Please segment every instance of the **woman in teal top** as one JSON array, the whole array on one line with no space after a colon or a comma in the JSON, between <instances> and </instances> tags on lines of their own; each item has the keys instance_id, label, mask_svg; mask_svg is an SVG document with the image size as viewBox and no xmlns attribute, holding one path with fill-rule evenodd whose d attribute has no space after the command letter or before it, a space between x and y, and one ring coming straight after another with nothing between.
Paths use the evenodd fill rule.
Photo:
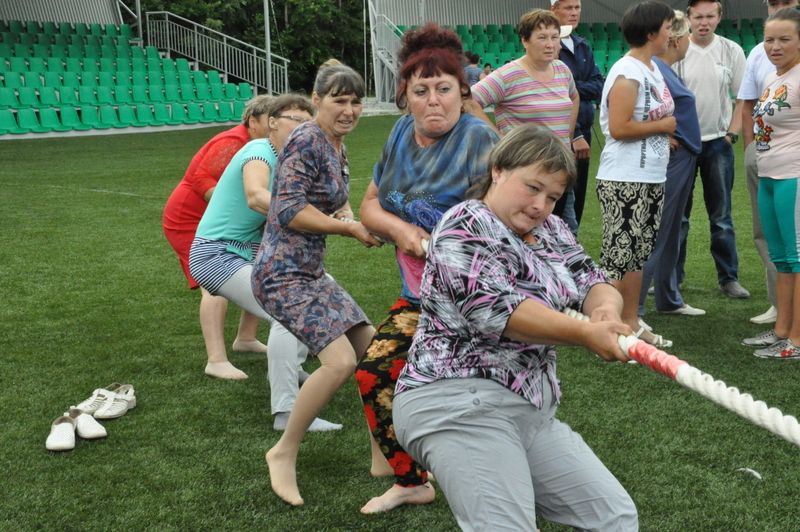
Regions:
<instances>
[{"instance_id":1,"label":"woman in teal top","mask_svg":"<svg viewBox=\"0 0 800 532\"><path fill-rule=\"evenodd\" d=\"M235 155L225 170L198 226L189 256L190 273L210 294L222 296L249 312L270 323L270 335L267 343L272 412L275 416L274 429L284 430L298 391L298 367L306 358L308 351L293 335L266 313L253 296L250 281L253 260L261 240L271 200L270 186L277 168L277 155L291 133L300 124L311 120L314 110L307 98L292 93L275 98L268 107L268 137L251 140ZM342 427L317 418L309 430L335 430Z\"/></svg>"}]
</instances>

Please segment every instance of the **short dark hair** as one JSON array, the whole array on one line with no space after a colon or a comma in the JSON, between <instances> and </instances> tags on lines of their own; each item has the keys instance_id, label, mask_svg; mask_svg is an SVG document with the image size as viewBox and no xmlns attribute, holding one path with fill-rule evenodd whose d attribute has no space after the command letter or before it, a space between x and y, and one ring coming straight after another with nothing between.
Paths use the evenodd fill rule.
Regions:
<instances>
[{"instance_id":1,"label":"short dark hair","mask_svg":"<svg viewBox=\"0 0 800 532\"><path fill-rule=\"evenodd\" d=\"M689 16L691 8L697 4L702 2L717 3L718 5L718 12L721 16L722 10L722 5L721 0L689 0L687 6L687 14Z\"/></svg>"},{"instance_id":2,"label":"short dark hair","mask_svg":"<svg viewBox=\"0 0 800 532\"><path fill-rule=\"evenodd\" d=\"M784 21L793 22L797 29L799 35L800 33L800 11L796 8L782 8L767 18L764 25L772 21Z\"/></svg>"},{"instance_id":3,"label":"short dark hair","mask_svg":"<svg viewBox=\"0 0 800 532\"><path fill-rule=\"evenodd\" d=\"M327 60L319 69L314 83L313 90L321 99L329 95L334 97L342 95L354 95L361 99L365 96L366 90L364 82L361 76L350 67L340 63Z\"/></svg>"},{"instance_id":4,"label":"short dark hair","mask_svg":"<svg viewBox=\"0 0 800 532\"><path fill-rule=\"evenodd\" d=\"M277 117L285 111L295 109L306 112L313 117L315 114L316 110L306 96L296 93L287 93L275 97L270 101L267 113L271 117Z\"/></svg>"},{"instance_id":5,"label":"short dark hair","mask_svg":"<svg viewBox=\"0 0 800 532\"><path fill-rule=\"evenodd\" d=\"M537 125L528 123L516 127L496 144L489 155L487 173L472 180L469 188L465 195L465 199L482 199L487 193L491 184L491 173L493 169L504 170L510 170L535 164L540 166L545 172L552 173L563 171L567 177L567 188L574 186L576 179L576 166L574 154L561 139L548 129Z\"/></svg>"},{"instance_id":6,"label":"short dark hair","mask_svg":"<svg viewBox=\"0 0 800 532\"><path fill-rule=\"evenodd\" d=\"M518 36L522 39L526 40L530 39L531 35L535 30L542 29L547 29L551 28L560 29L560 21L551 11L542 9L534 9L521 16L516 29Z\"/></svg>"},{"instance_id":7,"label":"short dark hair","mask_svg":"<svg viewBox=\"0 0 800 532\"><path fill-rule=\"evenodd\" d=\"M654 33L658 33L665 21L671 21L674 17L674 10L667 5L658 1L646 1L634 5L630 7L625 11L620 25L626 42L632 47L641 47L647 44L649 36Z\"/></svg>"}]
</instances>

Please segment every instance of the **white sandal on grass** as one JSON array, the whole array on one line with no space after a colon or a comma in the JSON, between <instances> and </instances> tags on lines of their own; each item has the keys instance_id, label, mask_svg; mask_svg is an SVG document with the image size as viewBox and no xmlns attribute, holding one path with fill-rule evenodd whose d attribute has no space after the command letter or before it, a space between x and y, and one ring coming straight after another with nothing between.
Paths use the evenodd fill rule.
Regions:
<instances>
[{"instance_id":1,"label":"white sandal on grass","mask_svg":"<svg viewBox=\"0 0 800 532\"><path fill-rule=\"evenodd\" d=\"M665 339L660 335L655 333L643 326L641 326L639 330L634 334L637 338L660 349L665 349L670 348L674 343L670 340Z\"/></svg>"},{"instance_id":2,"label":"white sandal on grass","mask_svg":"<svg viewBox=\"0 0 800 532\"><path fill-rule=\"evenodd\" d=\"M120 417L125 414L128 410L135 408L136 404L136 398L134 394L133 386L128 384L123 384L114 392L110 392L105 401L94 413L95 419L111 419Z\"/></svg>"},{"instance_id":3,"label":"white sandal on grass","mask_svg":"<svg viewBox=\"0 0 800 532\"><path fill-rule=\"evenodd\" d=\"M64 413L75 420L75 427L77 435L84 439L96 439L106 437L107 433L106 429L90 414L86 413L75 407L71 407L68 413Z\"/></svg>"},{"instance_id":4,"label":"white sandal on grass","mask_svg":"<svg viewBox=\"0 0 800 532\"><path fill-rule=\"evenodd\" d=\"M113 383L108 386L103 388L95 389L92 395L87 399L76 406L76 408L88 414L93 414L111 398L115 392L119 390L124 385L119 383Z\"/></svg>"}]
</instances>

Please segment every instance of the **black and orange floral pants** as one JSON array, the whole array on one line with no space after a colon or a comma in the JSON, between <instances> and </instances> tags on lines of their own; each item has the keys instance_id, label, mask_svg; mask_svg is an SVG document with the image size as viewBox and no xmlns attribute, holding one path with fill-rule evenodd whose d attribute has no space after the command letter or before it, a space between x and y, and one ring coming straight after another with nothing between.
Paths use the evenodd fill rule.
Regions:
<instances>
[{"instance_id":1,"label":"black and orange floral pants","mask_svg":"<svg viewBox=\"0 0 800 532\"><path fill-rule=\"evenodd\" d=\"M422 485L427 481L427 472L409 456L396 440L392 416L392 405L396 381L405 365L420 314L420 307L400 297L391 308L388 316L378 327L364 358L360 363L355 374L368 425L378 445L394 471L397 484L407 487Z\"/></svg>"}]
</instances>

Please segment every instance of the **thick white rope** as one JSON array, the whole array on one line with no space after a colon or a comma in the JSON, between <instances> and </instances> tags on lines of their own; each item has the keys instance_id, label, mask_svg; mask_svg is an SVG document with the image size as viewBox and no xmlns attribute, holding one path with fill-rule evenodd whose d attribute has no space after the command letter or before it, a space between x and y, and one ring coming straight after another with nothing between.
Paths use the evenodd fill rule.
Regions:
<instances>
[{"instance_id":1,"label":"thick white rope","mask_svg":"<svg viewBox=\"0 0 800 532\"><path fill-rule=\"evenodd\" d=\"M666 376L671 377L683 386L732 411L751 422L762 427L800 447L800 424L794 416L784 415L778 408L770 408L763 401L755 400L750 394L742 393L735 387L731 387L694 367L682 360L659 350L655 354L662 362L671 357L668 364L661 363L657 368L652 358L642 358L633 347L643 341L634 336L625 336L619 335L619 345L634 360ZM588 321L588 317L572 309L566 309L564 313L579 320ZM673 377L670 373L670 369L676 369Z\"/></svg>"}]
</instances>

